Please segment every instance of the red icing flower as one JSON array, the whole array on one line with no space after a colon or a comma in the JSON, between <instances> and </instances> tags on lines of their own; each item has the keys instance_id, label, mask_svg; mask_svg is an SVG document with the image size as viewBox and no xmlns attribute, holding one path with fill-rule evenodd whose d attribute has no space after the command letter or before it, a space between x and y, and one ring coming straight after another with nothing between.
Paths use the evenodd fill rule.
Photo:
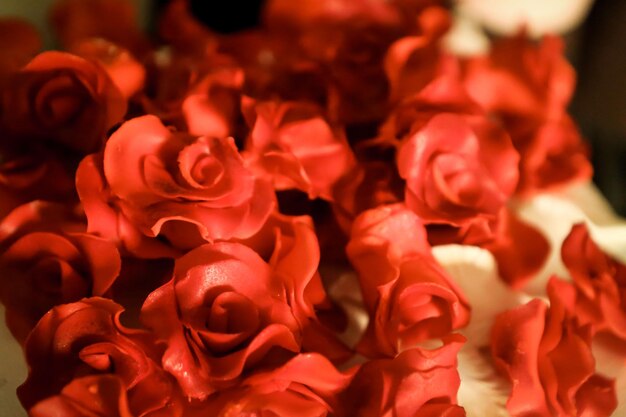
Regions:
<instances>
[{"instance_id":1,"label":"red icing flower","mask_svg":"<svg viewBox=\"0 0 626 417\"><path fill-rule=\"evenodd\" d=\"M266 357L280 358L284 353L300 351L301 329L288 300L284 285L278 278L272 275L271 268L253 251L244 245L232 243L218 243L200 246L177 260L172 280L152 293L147 299L142 310L142 321L168 344L163 359L163 367L175 376L187 397L203 399L217 390L233 385L245 369L257 364Z\"/></svg>"},{"instance_id":2,"label":"red icing flower","mask_svg":"<svg viewBox=\"0 0 626 417\"><path fill-rule=\"evenodd\" d=\"M401 205L384 206L364 212L354 223L350 242L347 248L348 257L357 271L365 306L370 315L370 321L364 337L359 346L359 350L369 356L392 356L408 347L432 338L444 336L453 330L463 327L469 321L469 306L461 292L432 257L426 238L426 232L419 218L411 211Z\"/></svg>"},{"instance_id":3,"label":"red icing flower","mask_svg":"<svg viewBox=\"0 0 626 417\"><path fill-rule=\"evenodd\" d=\"M94 63L74 55L53 51L40 53L20 71L14 74L9 85L4 90L2 96L2 113L1 122L5 144L9 148L26 149L41 145L75 153L81 156L99 150L104 142L107 131L115 124L120 122L126 111L126 103L121 94L101 67Z\"/></svg>"},{"instance_id":4,"label":"red icing flower","mask_svg":"<svg viewBox=\"0 0 626 417\"><path fill-rule=\"evenodd\" d=\"M509 137L496 125L488 121L485 117L451 113L438 113L409 135L402 143L398 152L397 163L400 174L406 181L406 204L422 218L425 223L446 224L461 228L465 228L478 224L485 224L495 219L498 213L515 189L518 177L517 165L519 156L512 146Z\"/></svg>"},{"instance_id":5,"label":"red icing flower","mask_svg":"<svg viewBox=\"0 0 626 417\"><path fill-rule=\"evenodd\" d=\"M541 300L536 299L524 305L502 313L497 317L492 329L491 348L496 366L512 381L512 390L506 407L512 416L576 416L587 415L596 417L609 416L617 405L613 381L594 373L595 363L591 350L591 330L589 326L582 326L573 316L573 312L567 309L559 295L568 287L553 277L548 286L548 293L550 297L550 308Z\"/></svg>"},{"instance_id":6,"label":"red icing flower","mask_svg":"<svg viewBox=\"0 0 626 417\"><path fill-rule=\"evenodd\" d=\"M272 370L258 372L247 378L236 388L223 391L217 395L209 398L206 406L190 415L196 417L204 416L227 417L233 415L269 415L279 417L290 417L295 415L305 417L324 417L333 415L337 408L337 396L350 382L353 372L342 374L323 356L315 354L301 354L296 356L284 365Z\"/></svg>"},{"instance_id":7,"label":"red icing flower","mask_svg":"<svg viewBox=\"0 0 626 417\"><path fill-rule=\"evenodd\" d=\"M577 224L572 229L568 237L564 240L561 252L563 261L572 277L576 295L570 299L576 315L582 324L591 324L594 332L603 331L609 332L622 339L626 339L626 266L602 251L593 241L585 225Z\"/></svg>"},{"instance_id":8,"label":"red icing flower","mask_svg":"<svg viewBox=\"0 0 626 417\"><path fill-rule=\"evenodd\" d=\"M8 326L19 341L23 341L42 315L56 305L76 301L84 297L94 295L99 296L104 295L113 283L119 273L121 265L120 257L115 245L104 239L83 233L71 234L61 234L46 232L34 232L25 235L14 242L0 257L0 268L3 272L3 278L0 282L0 298L7 308L6 318Z\"/></svg>"},{"instance_id":9,"label":"red icing flower","mask_svg":"<svg viewBox=\"0 0 626 417\"><path fill-rule=\"evenodd\" d=\"M112 392L100 391L103 398L112 401L100 406L115 408L116 404L124 401L123 394L128 396L128 408L134 416L180 416L182 411L179 395L170 377L158 366L159 352L153 339L145 332L126 328L119 322L122 307L103 298L89 298L82 301L55 307L43 317L29 336L25 348L29 371L28 379L18 388L18 397L27 410L49 397L58 395L68 397L76 401L88 401L99 397L91 390L84 391L84 384L89 382L83 379L75 379L91 375L109 375L117 377L119 382L107 378L90 382ZM97 409L98 403L90 402L90 406ZM120 382L123 389L119 389Z\"/></svg>"},{"instance_id":10,"label":"red icing flower","mask_svg":"<svg viewBox=\"0 0 626 417\"><path fill-rule=\"evenodd\" d=\"M275 197L270 185L256 178L245 166L231 138L195 137L188 134L169 131L155 116L143 116L124 123L110 138L102 155L88 157L81 164L77 173L77 187L89 221L89 231L118 241L129 251L143 257L173 256L172 248L189 249L208 241L248 237L260 230L275 205ZM169 246L153 238L157 236L166 239Z\"/></svg>"},{"instance_id":11,"label":"red icing flower","mask_svg":"<svg viewBox=\"0 0 626 417\"><path fill-rule=\"evenodd\" d=\"M511 136L514 146L521 154L519 192L530 192L554 187L579 179L587 179L591 176L592 168L586 156L586 148L574 123L567 114L566 109L574 89L575 74L563 54L563 45L559 38L545 37L538 46L521 34L515 37L495 42L489 56L472 59L467 63L465 83L472 97L484 106L486 110L501 118Z\"/></svg>"},{"instance_id":12,"label":"red icing flower","mask_svg":"<svg viewBox=\"0 0 626 417\"><path fill-rule=\"evenodd\" d=\"M354 157L346 140L343 131L330 125L323 116L321 110L312 104L304 102L258 102L244 97L243 110L251 131L246 143L246 149L250 162L263 175L272 180L276 189L282 190L295 188L305 192L312 198L320 197L331 200L332 190L336 182L347 173L354 163Z\"/></svg>"},{"instance_id":13,"label":"red icing flower","mask_svg":"<svg viewBox=\"0 0 626 417\"><path fill-rule=\"evenodd\" d=\"M460 384L456 357L465 340L461 335L449 335L443 339L444 345L432 351L421 348L412 348L401 353L393 359L378 359L367 362L360 368L346 391L340 398L343 411L342 416L369 417L465 417L465 410L456 404L456 396Z\"/></svg>"}]
</instances>

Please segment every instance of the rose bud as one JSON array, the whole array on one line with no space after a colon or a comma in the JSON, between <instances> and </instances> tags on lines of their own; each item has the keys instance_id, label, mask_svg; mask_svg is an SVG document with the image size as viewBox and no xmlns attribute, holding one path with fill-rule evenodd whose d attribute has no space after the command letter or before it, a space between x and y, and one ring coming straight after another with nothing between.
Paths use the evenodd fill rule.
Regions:
<instances>
[{"instance_id":1,"label":"rose bud","mask_svg":"<svg viewBox=\"0 0 626 417\"><path fill-rule=\"evenodd\" d=\"M269 184L256 178L246 167L231 138L195 137L186 133L169 131L155 116L142 116L124 123L110 138L102 154L87 157L81 164L77 173L77 188L88 219L89 231L116 241L127 251L141 257L159 257L176 256L177 251L190 249L203 243L217 240L244 239L259 231L274 208L275 196Z\"/></svg>"},{"instance_id":2,"label":"rose bud","mask_svg":"<svg viewBox=\"0 0 626 417\"><path fill-rule=\"evenodd\" d=\"M575 295L572 299L572 306L578 319L583 324L590 324L594 332L608 332L626 341L626 266L601 250L593 240L584 224L577 224L572 229L570 233L564 241L561 251L563 261L572 278Z\"/></svg>"},{"instance_id":3,"label":"rose bud","mask_svg":"<svg viewBox=\"0 0 626 417\"><path fill-rule=\"evenodd\" d=\"M491 350L496 366L512 383L510 395L506 405L507 409L512 416L572 416L591 415L595 417L610 416L617 405L614 382L595 373L595 362L591 349L591 330L589 326L582 326L560 298L568 292L568 286L553 277L548 286L548 294L550 298L550 307L538 299L500 314L496 319L492 329Z\"/></svg>"},{"instance_id":4,"label":"rose bud","mask_svg":"<svg viewBox=\"0 0 626 417\"><path fill-rule=\"evenodd\" d=\"M371 319L357 350L370 357L393 356L405 349L426 340L443 336L466 325L469 319L469 306L461 291L432 256L426 237L426 232L420 220L413 212L402 205L389 205L366 211L356 219L347 249L348 256L357 273L365 305Z\"/></svg>"},{"instance_id":5,"label":"rose bud","mask_svg":"<svg viewBox=\"0 0 626 417\"><path fill-rule=\"evenodd\" d=\"M457 370L457 354L466 339L459 335L448 335L443 340L443 346L433 350L421 348L412 348L401 353L393 359L375 359L363 364L354 377L351 384L345 392L340 395L339 402L343 412L337 414L341 416L370 417L388 416L401 417L465 417L465 410L455 403L460 380Z\"/></svg>"},{"instance_id":6,"label":"rose bud","mask_svg":"<svg viewBox=\"0 0 626 417\"><path fill-rule=\"evenodd\" d=\"M216 391L236 385L244 370L262 364L264 358L287 358L300 350L302 330L288 301L286 291L279 279L273 275L270 267L251 249L241 244L223 242L200 246L177 259L172 280L149 295L142 309L141 319L167 346L162 362L165 369L175 376L187 398L204 399Z\"/></svg>"},{"instance_id":7,"label":"rose bud","mask_svg":"<svg viewBox=\"0 0 626 417\"><path fill-rule=\"evenodd\" d=\"M122 119L126 111L126 102L104 70L97 64L68 53L52 51L39 54L21 70L13 75L10 83L2 94L2 115L0 122L3 128L4 147L11 149L27 149L41 145L62 151L68 151L79 156L100 150L105 140L107 131Z\"/></svg>"},{"instance_id":8,"label":"rose bud","mask_svg":"<svg viewBox=\"0 0 626 417\"><path fill-rule=\"evenodd\" d=\"M471 96L491 114L502 121L520 155L520 179L517 192L527 194L561 186L574 181L589 179L593 169L587 158L587 149L574 122L567 113L567 107L574 91L575 73L563 53L563 43L556 37L546 37L538 44L522 34L495 42L488 56L470 59L465 65L465 84Z\"/></svg>"},{"instance_id":9,"label":"rose bud","mask_svg":"<svg viewBox=\"0 0 626 417\"><path fill-rule=\"evenodd\" d=\"M124 409L123 396L127 396L127 405L132 414L122 414L121 417L140 416L150 417L177 416L182 415L181 398L172 378L159 367L160 351L151 335L143 331L126 328L120 322L122 307L107 299L94 297L77 302L56 307L49 311L40 321L27 339L25 350L29 371L28 379L18 388L18 397L27 410L34 406L36 411L44 408L35 404L52 396L60 396L74 403L86 402L97 408L98 404L89 400L108 401L102 407L114 407L120 404L120 411ZM114 376L115 380L107 378L92 381L80 378L91 376ZM102 387L104 391L94 392L84 387L86 383L93 387ZM116 387L121 382L122 390Z\"/></svg>"},{"instance_id":10,"label":"rose bud","mask_svg":"<svg viewBox=\"0 0 626 417\"><path fill-rule=\"evenodd\" d=\"M331 126L323 117L321 109L311 103L301 102L259 102L244 97L243 104L244 115L251 130L246 142L246 158L261 175L271 180L277 190L296 189L303 191L312 199L319 197L326 199L331 199L332 190L336 182L349 171L355 162L354 157L342 130Z\"/></svg>"},{"instance_id":11,"label":"rose bud","mask_svg":"<svg viewBox=\"0 0 626 417\"><path fill-rule=\"evenodd\" d=\"M224 417L232 415L269 415L279 417L288 417L296 415L304 417L323 417L336 415L338 394L345 389L355 372L340 373L324 356L316 354L300 354L278 368L254 373L235 388L223 391L207 400L206 405L195 412L190 413L191 417L213 416Z\"/></svg>"},{"instance_id":12,"label":"rose bud","mask_svg":"<svg viewBox=\"0 0 626 417\"><path fill-rule=\"evenodd\" d=\"M24 235L12 243L0 257L0 267L3 277L0 281L0 299L6 307L6 319L8 327L19 341L23 342L30 331L41 317L51 308L57 305L76 301L89 296L102 296L108 291L120 272L121 262L119 253L114 244L102 238L83 233L32 232Z\"/></svg>"}]
</instances>

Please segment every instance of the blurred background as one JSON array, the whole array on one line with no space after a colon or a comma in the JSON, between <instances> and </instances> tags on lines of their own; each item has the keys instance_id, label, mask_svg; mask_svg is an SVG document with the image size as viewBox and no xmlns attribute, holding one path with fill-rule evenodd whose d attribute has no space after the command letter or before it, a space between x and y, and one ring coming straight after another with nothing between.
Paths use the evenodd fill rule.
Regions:
<instances>
[{"instance_id":1,"label":"blurred background","mask_svg":"<svg viewBox=\"0 0 626 417\"><path fill-rule=\"evenodd\" d=\"M559 33L566 41L568 57L578 72L578 84L571 110L589 144L595 170L594 181L619 213L626 216L626 24L626 0L458 0L451 5L456 9L457 24L454 30L455 42L468 51L484 49L487 39L514 33L523 24L531 35L537 37L547 33ZM226 2L191 0L192 12L206 25L219 32L231 33L257 25L263 0L230 0ZM0 0L0 16L21 16L32 22L42 31L46 48L54 48L55 41L47 30L48 8L52 0L25 1L21 0ZM153 28L153 18L169 0L132 0L138 8L138 18L143 29L150 32Z\"/></svg>"}]
</instances>

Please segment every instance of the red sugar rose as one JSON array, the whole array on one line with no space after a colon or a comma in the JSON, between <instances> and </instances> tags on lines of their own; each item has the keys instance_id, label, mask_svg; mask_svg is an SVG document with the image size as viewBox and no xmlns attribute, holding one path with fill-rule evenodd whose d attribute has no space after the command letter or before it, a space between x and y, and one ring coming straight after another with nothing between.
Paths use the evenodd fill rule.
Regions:
<instances>
[{"instance_id":1,"label":"red sugar rose","mask_svg":"<svg viewBox=\"0 0 626 417\"><path fill-rule=\"evenodd\" d=\"M0 299L6 307L6 319L8 327L19 341L23 342L30 331L41 317L51 308L59 304L76 301L90 295L101 296L107 292L119 274L121 266L120 256L115 245L104 239L83 233L56 233L43 231L27 233L15 240L0 256L0 269L3 275L0 281Z\"/></svg>"},{"instance_id":2,"label":"red sugar rose","mask_svg":"<svg viewBox=\"0 0 626 417\"><path fill-rule=\"evenodd\" d=\"M180 416L182 411L180 397L169 375L158 366L159 350L153 338L146 332L125 328L119 321L122 307L109 300L101 298L89 298L82 301L55 307L43 317L29 336L25 349L29 370L28 378L18 389L18 396L26 409L44 407L35 405L48 397L60 395L75 402L85 401L97 409L98 403L92 400L108 402L102 406L114 408L118 400L122 411L126 395L128 408L135 417L143 416L150 417ZM98 386L110 391L100 391L101 401L91 389L84 390L84 385L90 381L81 379L89 375L110 375L118 380L100 379L93 382Z\"/></svg>"},{"instance_id":3,"label":"red sugar rose","mask_svg":"<svg viewBox=\"0 0 626 417\"><path fill-rule=\"evenodd\" d=\"M284 353L300 351L302 330L288 301L288 295L280 278L273 275L270 267L253 251L244 245L233 243L217 243L200 246L177 259L172 280L149 295L142 309L142 320L161 339L168 344L163 357L163 367L175 376L186 396L190 398L204 399L217 390L235 385L244 370L258 364L267 356L280 358Z\"/></svg>"},{"instance_id":4,"label":"red sugar rose","mask_svg":"<svg viewBox=\"0 0 626 417\"><path fill-rule=\"evenodd\" d=\"M581 323L591 325L594 333L600 331L609 332L622 339L626 339L626 266L602 251L594 242L584 224L577 224L572 229L570 233L563 243L561 251L563 261L572 278L575 294L570 300L571 306Z\"/></svg>"},{"instance_id":5,"label":"red sugar rose","mask_svg":"<svg viewBox=\"0 0 626 417\"><path fill-rule=\"evenodd\" d=\"M246 142L246 157L261 174L271 180L277 190L298 189L308 194L311 199L318 197L331 200L333 186L354 164L354 158L342 130L332 126L326 121L321 110L310 102L259 102L249 98L243 98L243 111L251 131Z\"/></svg>"},{"instance_id":6,"label":"red sugar rose","mask_svg":"<svg viewBox=\"0 0 626 417\"><path fill-rule=\"evenodd\" d=\"M226 417L233 415L269 415L277 417L323 417L335 415L337 396L349 383L354 372L341 373L323 356L316 354L301 354L296 356L284 365L275 369L256 373L245 379L238 387L223 391L208 399L206 406L195 412L189 413L193 417L209 416Z\"/></svg>"},{"instance_id":7,"label":"red sugar rose","mask_svg":"<svg viewBox=\"0 0 626 417\"><path fill-rule=\"evenodd\" d=\"M563 42L556 37L545 37L538 45L521 33L515 37L495 41L489 56L470 59L465 67L465 84L471 96L489 112L500 118L511 136L514 146L521 154L519 192L527 193L562 185L574 180L588 179L593 171L587 157L587 150L574 123L567 114L567 108L574 89L575 73L563 54Z\"/></svg>"},{"instance_id":8,"label":"red sugar rose","mask_svg":"<svg viewBox=\"0 0 626 417\"><path fill-rule=\"evenodd\" d=\"M568 286L553 277L548 286L550 308L541 300L535 299L524 305L502 313L497 317L492 330L491 349L496 365L512 382L512 389L506 406L512 416L564 416L610 416L617 405L613 381L594 373L595 363L591 350L591 330L589 326L581 326L560 299L560 295Z\"/></svg>"},{"instance_id":9,"label":"red sugar rose","mask_svg":"<svg viewBox=\"0 0 626 417\"><path fill-rule=\"evenodd\" d=\"M397 159L398 168L401 176L407 181L406 190L406 204L413 210L427 223L449 224L458 227L467 227L474 223L486 223L495 219L498 213L515 189L518 177L517 163L519 158L512 146L509 137L496 125L491 123L484 117L450 113L438 113L422 126L411 134L401 143Z\"/></svg>"},{"instance_id":10,"label":"red sugar rose","mask_svg":"<svg viewBox=\"0 0 626 417\"><path fill-rule=\"evenodd\" d=\"M370 322L358 349L368 356L392 356L408 347L429 339L444 336L454 330L463 327L469 321L469 306L462 293L432 256L426 238L426 232L419 218L410 210L401 205L391 205L369 210L360 215L354 223L350 242L347 247L348 256L357 272L365 306L370 315Z\"/></svg>"},{"instance_id":11,"label":"red sugar rose","mask_svg":"<svg viewBox=\"0 0 626 417\"><path fill-rule=\"evenodd\" d=\"M465 417L465 410L456 404L456 397L460 382L457 370L457 354L466 339L459 335L450 335L443 338L443 346L433 350L414 348L405 351L392 359L377 359L364 363L354 377L350 386L340 397L342 411L341 416L370 417Z\"/></svg>"},{"instance_id":12,"label":"red sugar rose","mask_svg":"<svg viewBox=\"0 0 626 417\"><path fill-rule=\"evenodd\" d=\"M56 147L82 155L98 151L104 142L108 129L121 120L126 111L126 103L120 92L102 68L97 64L68 53L50 51L39 54L21 70L13 75L11 81L2 93L2 116L0 120L3 132L4 146L21 149L40 144Z\"/></svg>"},{"instance_id":13,"label":"red sugar rose","mask_svg":"<svg viewBox=\"0 0 626 417\"><path fill-rule=\"evenodd\" d=\"M248 237L260 230L275 205L275 197L270 185L256 178L245 166L231 138L195 137L185 133L169 131L155 116L143 116L124 123L110 138L102 155L88 157L81 164L77 173L77 189L89 221L89 231L118 241L129 251L143 257L173 256L172 248L189 249L208 241ZM169 246L155 239L156 235L166 239Z\"/></svg>"}]
</instances>

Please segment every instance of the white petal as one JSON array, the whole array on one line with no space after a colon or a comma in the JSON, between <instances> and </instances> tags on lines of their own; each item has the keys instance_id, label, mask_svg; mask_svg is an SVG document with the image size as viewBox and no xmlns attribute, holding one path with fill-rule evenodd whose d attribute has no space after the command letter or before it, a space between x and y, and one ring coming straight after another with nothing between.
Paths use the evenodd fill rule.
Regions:
<instances>
[{"instance_id":1,"label":"white petal","mask_svg":"<svg viewBox=\"0 0 626 417\"><path fill-rule=\"evenodd\" d=\"M451 277L461 288L471 306L471 318L467 327L462 329L462 333L468 338L468 342L477 346L485 346L489 344L489 335L494 318L500 313L518 305L523 304L529 300L528 296L520 292L514 291L501 280L498 275L496 262L491 253L486 250L474 246L452 245L442 245L433 248L433 253L438 262L444 267Z\"/></svg>"},{"instance_id":2,"label":"white petal","mask_svg":"<svg viewBox=\"0 0 626 417\"><path fill-rule=\"evenodd\" d=\"M458 360L458 367L461 383L458 393L458 403L465 408L468 417L508 417L509 415L506 409L506 404L510 391L510 383L498 375L487 355L483 354L474 345L466 344L459 353Z\"/></svg>"}]
</instances>

